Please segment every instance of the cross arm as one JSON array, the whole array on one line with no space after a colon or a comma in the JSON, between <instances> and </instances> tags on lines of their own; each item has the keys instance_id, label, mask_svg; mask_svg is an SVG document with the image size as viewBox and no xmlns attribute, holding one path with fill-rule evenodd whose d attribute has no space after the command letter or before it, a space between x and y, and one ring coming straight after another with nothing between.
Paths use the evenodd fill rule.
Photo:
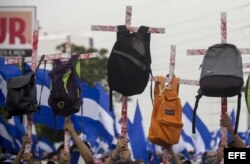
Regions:
<instances>
[{"instance_id":1,"label":"cross arm","mask_svg":"<svg viewBox=\"0 0 250 164\"><path fill-rule=\"evenodd\" d=\"M187 55L205 55L207 51L207 49L187 49ZM244 54L250 54L250 48L240 48L238 49L240 53L241 54L243 55Z\"/></svg>"},{"instance_id":2,"label":"cross arm","mask_svg":"<svg viewBox=\"0 0 250 164\"><path fill-rule=\"evenodd\" d=\"M49 54L45 55L45 56L44 60L48 61L52 61L56 59L69 59L71 55L72 54L64 53L57 53L53 54ZM5 64L18 64L22 62L22 57L20 56L13 57L13 56L11 57L5 57ZM100 54L98 53L83 53L85 54L80 54L79 59L87 59L96 57ZM25 57L24 62L26 63L31 62L31 57ZM41 59L36 60L38 61Z\"/></svg>"},{"instance_id":3,"label":"cross arm","mask_svg":"<svg viewBox=\"0 0 250 164\"><path fill-rule=\"evenodd\" d=\"M99 25L92 25L91 27L91 31L104 31L117 32L118 30L117 26L113 26ZM148 31L150 33L165 33L165 28L150 27ZM127 27L130 32L137 32L139 28L140 27L135 27L127 26Z\"/></svg>"}]
</instances>

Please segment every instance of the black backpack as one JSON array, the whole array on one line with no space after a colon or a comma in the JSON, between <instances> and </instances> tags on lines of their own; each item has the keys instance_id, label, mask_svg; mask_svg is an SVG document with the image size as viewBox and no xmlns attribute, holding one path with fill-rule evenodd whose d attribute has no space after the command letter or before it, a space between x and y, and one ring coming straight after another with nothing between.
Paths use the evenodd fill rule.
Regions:
<instances>
[{"instance_id":1,"label":"black backpack","mask_svg":"<svg viewBox=\"0 0 250 164\"><path fill-rule=\"evenodd\" d=\"M77 73L75 68L75 64L79 56L80 55L72 55L70 59L65 63L63 63L59 60L54 60L55 66L51 71L49 74L49 76L51 80L51 85L50 94L48 99L48 103L51 108L52 108L53 112L55 115L68 116L75 113L79 112L82 103L81 88L81 84L80 79Z\"/></svg>"},{"instance_id":2,"label":"black backpack","mask_svg":"<svg viewBox=\"0 0 250 164\"><path fill-rule=\"evenodd\" d=\"M151 73L151 69L150 64L151 64L150 43L150 33L147 32L149 28L145 26L140 26L138 32L130 33L124 24L120 26L118 26L117 39L113 47L107 64L108 84L110 88L111 94L112 96L112 89L120 93L125 96L130 96L142 93L146 87L149 79L149 74Z\"/></svg>"},{"instance_id":3,"label":"black backpack","mask_svg":"<svg viewBox=\"0 0 250 164\"><path fill-rule=\"evenodd\" d=\"M196 112L198 107L198 103L200 99L203 95L210 97L230 97L238 95L237 112L234 132L237 133L239 118L241 102L241 90L243 86L243 76L242 59L240 53L235 45L223 43L224 44L217 44L209 47L207 52L203 59L201 67L202 68L199 82L200 86L198 93L200 93L196 96L196 100L193 115L193 125L192 130L195 134L195 122Z\"/></svg>"},{"instance_id":4,"label":"black backpack","mask_svg":"<svg viewBox=\"0 0 250 164\"><path fill-rule=\"evenodd\" d=\"M36 88L35 75L40 65L44 58L44 54L40 60L36 69L36 71L29 74L23 75L15 77L9 79L7 83L7 88L6 105L5 109L8 113L7 119L8 118L9 119L13 116L21 116L25 114L30 114L39 110L39 105L37 99L37 92ZM23 58L22 69L24 69L24 60ZM24 74L25 70L22 70Z\"/></svg>"}]
</instances>

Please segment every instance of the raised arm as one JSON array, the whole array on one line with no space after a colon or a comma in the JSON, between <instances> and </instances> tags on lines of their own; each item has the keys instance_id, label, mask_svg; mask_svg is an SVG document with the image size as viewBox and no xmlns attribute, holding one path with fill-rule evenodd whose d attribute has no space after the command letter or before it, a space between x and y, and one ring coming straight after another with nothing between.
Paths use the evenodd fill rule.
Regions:
<instances>
[{"instance_id":1,"label":"raised arm","mask_svg":"<svg viewBox=\"0 0 250 164\"><path fill-rule=\"evenodd\" d=\"M64 130L68 130L74 141L82 158L83 158L86 164L93 164L94 162L94 160L92 154L90 150L86 145L79 137L74 128L73 123L69 120L71 119L67 119L67 120L64 125Z\"/></svg>"},{"instance_id":2,"label":"raised arm","mask_svg":"<svg viewBox=\"0 0 250 164\"><path fill-rule=\"evenodd\" d=\"M225 114L221 116L220 122L220 126L222 127L226 127L228 131L228 133L231 133L228 135L232 135L233 139L234 140L230 143L229 144L230 147L241 148L247 147L246 146L243 141L242 141L238 135L239 134L235 134L234 131L231 121L231 120L228 114Z\"/></svg>"},{"instance_id":3,"label":"raised arm","mask_svg":"<svg viewBox=\"0 0 250 164\"><path fill-rule=\"evenodd\" d=\"M25 146L27 143L31 143L31 138L29 138L27 134L24 134L23 138L22 139L22 145L14 161L13 160L13 164L20 164L23 157L24 159L24 160L28 162L32 160L32 154L30 153L26 153L24 156Z\"/></svg>"},{"instance_id":4,"label":"raised arm","mask_svg":"<svg viewBox=\"0 0 250 164\"><path fill-rule=\"evenodd\" d=\"M127 139L123 137L124 138L119 138L117 141L116 149L115 149L111 152L109 156L104 162L104 164L111 164L115 163L115 161L119 160L120 157L124 159L125 160L131 160L131 154L128 148L128 141Z\"/></svg>"}]
</instances>

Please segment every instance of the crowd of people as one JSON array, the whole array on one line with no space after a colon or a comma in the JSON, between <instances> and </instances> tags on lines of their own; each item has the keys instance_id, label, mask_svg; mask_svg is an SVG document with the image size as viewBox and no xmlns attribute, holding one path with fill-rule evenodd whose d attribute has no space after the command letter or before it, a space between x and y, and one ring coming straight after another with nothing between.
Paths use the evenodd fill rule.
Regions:
<instances>
[{"instance_id":1,"label":"crowd of people","mask_svg":"<svg viewBox=\"0 0 250 164\"><path fill-rule=\"evenodd\" d=\"M35 158L31 152L25 152L25 145L32 142L26 133L23 137L22 147L16 155L0 154L0 163L10 163L17 164L25 162L29 164L37 164L41 163L50 164L64 164L77 163L72 158L78 154L78 155L82 161L81 163L92 164L96 163L101 164L113 164L124 163L129 164L131 163L140 164L145 162L142 159L132 160L131 156L131 152L128 146L128 138L120 136L117 141L116 148L109 153L110 154L105 155L99 159L94 159L94 156L87 142L82 141L75 130L73 124L69 118L64 124L64 130L69 132L74 142L75 143L71 147L69 152L65 151L63 144L59 146L56 152L49 153L43 160L39 160ZM190 151L190 159L187 159L182 153L174 152L172 146L165 149L161 152L157 154L157 161L160 163L167 163L163 161L168 159L168 163L181 164L192 164L190 163L199 164L218 164L223 161L224 149L225 147L238 148L242 148L247 147L237 134L234 133L234 130L229 116L226 114L221 117L220 122L220 126L226 128L230 137L227 138L227 144L221 141L218 146L217 150L209 150L203 153L200 159L195 159ZM155 163L152 154L149 158L150 163ZM163 153L166 151L168 153Z\"/></svg>"}]
</instances>

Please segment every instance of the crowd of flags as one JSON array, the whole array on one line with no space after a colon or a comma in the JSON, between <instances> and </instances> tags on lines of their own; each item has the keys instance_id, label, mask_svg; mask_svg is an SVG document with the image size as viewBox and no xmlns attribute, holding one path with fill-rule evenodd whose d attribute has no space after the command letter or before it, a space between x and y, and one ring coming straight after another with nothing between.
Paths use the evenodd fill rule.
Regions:
<instances>
[{"instance_id":1,"label":"crowd of flags","mask_svg":"<svg viewBox=\"0 0 250 164\"><path fill-rule=\"evenodd\" d=\"M83 92L83 107L79 112L71 116L71 119L74 125L76 131L79 131L83 133L83 137L90 145L95 155L100 154L107 153L115 147L119 133L117 130L116 120L114 110L109 110L109 97L101 85L97 83L94 87L90 87L83 83L82 82ZM207 150L216 149L220 140L220 134L219 130L211 132L199 117L196 118L196 131L197 135L195 137L191 135L192 116L193 110L190 104L187 102L183 104L183 116L182 116L184 125L179 144L175 145L173 147L176 152L180 152L189 158L188 151L192 150L198 156ZM148 141L143 125L143 118L141 114L141 110L138 101L137 103L133 121L128 120L128 137L133 159L142 159L148 164L150 159L149 154L151 153L154 163L159 163L156 153L160 148L156 145L154 145ZM39 112L34 113L33 118L34 123L42 124L56 130L63 129L64 118L59 116L54 117L52 110L48 105L47 99L50 92L50 81L48 75L48 70L39 69L37 73L37 97L40 98L40 89L43 84L43 89L41 99L41 106ZM21 147L22 137L25 132L25 126L20 121L18 117L13 117L7 121L0 117L0 146L11 153L17 153ZM5 99L7 92L7 83L8 79L14 76L21 75L21 71L16 66L5 64L3 59L0 59L0 107L4 107L5 103ZM51 143L48 139L44 138L37 140L35 127L32 131L33 141L33 150L37 156L41 156L46 152L51 152L56 151L55 144ZM246 144L250 144L250 137L249 135L250 129L245 132L239 133ZM232 110L231 117L233 123L235 119L234 110Z\"/></svg>"}]
</instances>

